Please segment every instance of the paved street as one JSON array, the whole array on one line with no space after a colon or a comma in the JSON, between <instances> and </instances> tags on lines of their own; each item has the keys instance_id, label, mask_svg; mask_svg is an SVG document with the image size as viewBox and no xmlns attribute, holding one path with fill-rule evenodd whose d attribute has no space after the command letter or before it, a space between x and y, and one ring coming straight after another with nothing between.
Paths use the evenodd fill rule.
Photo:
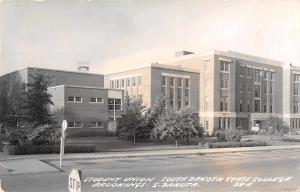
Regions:
<instances>
[{"instance_id":1,"label":"paved street","mask_svg":"<svg viewBox=\"0 0 300 192\"><path fill-rule=\"evenodd\" d=\"M72 161L65 162L64 172L31 174L7 175L1 175L2 183L5 190L10 192L17 191L29 192L54 191L67 191L68 172L73 168L78 168L82 170L83 187L83 191L189 191L197 192L204 191L284 191L300 191L300 149L292 150L263 151L249 152L227 153L200 155L193 155L166 157L138 158L106 160ZM48 163L58 166L58 161L52 161ZM244 179L243 182L236 183L237 179ZM237 185L249 185L247 186L237 187Z\"/></svg>"}]
</instances>

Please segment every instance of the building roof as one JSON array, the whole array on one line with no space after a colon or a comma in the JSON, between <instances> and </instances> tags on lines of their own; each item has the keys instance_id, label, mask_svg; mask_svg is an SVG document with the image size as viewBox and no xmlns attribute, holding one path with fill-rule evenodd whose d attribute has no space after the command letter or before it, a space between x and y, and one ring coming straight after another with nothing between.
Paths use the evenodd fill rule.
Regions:
<instances>
[{"instance_id":1,"label":"building roof","mask_svg":"<svg viewBox=\"0 0 300 192\"><path fill-rule=\"evenodd\" d=\"M40 70L55 71L61 72L72 73L84 74L91 75L102 75L103 77L103 74L89 73L84 72L72 71L63 70L53 69L46 68L34 67L29 67L31 66L21 69L17 70L1 75L0 77L15 73L26 69L33 69L33 70L35 69Z\"/></svg>"},{"instance_id":2,"label":"building roof","mask_svg":"<svg viewBox=\"0 0 300 192\"><path fill-rule=\"evenodd\" d=\"M216 54L229 57L245 60L256 62L264 64L267 64L281 67L283 66L283 62L271 59L260 57L243 53L232 51L229 50L225 51L216 50L215 49L214 54Z\"/></svg>"},{"instance_id":3,"label":"building roof","mask_svg":"<svg viewBox=\"0 0 300 192\"><path fill-rule=\"evenodd\" d=\"M56 86L52 86L47 88L54 88L61 87L76 88L90 89L103 90L109 90L120 91L124 91L120 89L105 88L101 87L96 87L84 86L68 85L58 85Z\"/></svg>"}]
</instances>

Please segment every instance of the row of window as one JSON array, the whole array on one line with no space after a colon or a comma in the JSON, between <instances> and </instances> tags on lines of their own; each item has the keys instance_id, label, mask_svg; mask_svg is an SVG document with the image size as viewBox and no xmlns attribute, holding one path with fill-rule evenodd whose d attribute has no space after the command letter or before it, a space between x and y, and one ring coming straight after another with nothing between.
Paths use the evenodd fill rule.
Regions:
<instances>
[{"instance_id":1,"label":"row of window","mask_svg":"<svg viewBox=\"0 0 300 192\"><path fill-rule=\"evenodd\" d=\"M246 75L251 78L252 76L252 70L254 70L254 74L255 82L261 82L261 79L267 80L268 74L269 72L270 74L270 80L275 80L275 74L274 72L270 72L262 70L249 68L250 67L240 66L240 76L244 76Z\"/></svg>"},{"instance_id":2,"label":"row of window","mask_svg":"<svg viewBox=\"0 0 300 192\"><path fill-rule=\"evenodd\" d=\"M68 122L68 128L81 128L83 127L83 123L79 121L75 121L77 122ZM89 127L90 128L104 128L103 123L104 122L90 122Z\"/></svg>"},{"instance_id":3,"label":"row of window","mask_svg":"<svg viewBox=\"0 0 300 192\"><path fill-rule=\"evenodd\" d=\"M121 79L110 80L110 88L114 88L118 89L119 88L123 88L133 86L139 85L139 87L142 83L142 77L140 76L136 76L134 77L121 78Z\"/></svg>"},{"instance_id":4,"label":"row of window","mask_svg":"<svg viewBox=\"0 0 300 192\"><path fill-rule=\"evenodd\" d=\"M121 99L112 98L108 98L108 110L111 111L120 111L122 108L122 104ZM82 103L82 97L73 96L69 96L68 98L68 102L71 102ZM94 98L90 98L90 103L104 103L104 102L103 98L96 98L92 97Z\"/></svg>"},{"instance_id":5,"label":"row of window","mask_svg":"<svg viewBox=\"0 0 300 192\"><path fill-rule=\"evenodd\" d=\"M172 77L162 76L162 83L161 94L163 95L167 95L169 99L168 100L168 107L169 107L176 110L180 110L182 107L183 106L189 106L190 96L190 90L189 88L190 84L189 79L179 78ZM170 86L167 90L167 82L170 81ZM177 88L175 88L175 84L177 81ZM183 89L183 81L185 86ZM177 103L175 105L175 101L176 99Z\"/></svg>"},{"instance_id":6,"label":"row of window","mask_svg":"<svg viewBox=\"0 0 300 192\"><path fill-rule=\"evenodd\" d=\"M229 102L229 97L225 96L222 96L220 99L220 111L227 111L230 109L228 108ZM261 101L257 99L255 99L254 102L254 112L267 112L267 105L265 104L264 103L262 111L261 109ZM273 111L273 98L274 97L270 96L269 103L270 103L269 108L269 112L272 113ZM242 112L244 111L243 106L243 102L244 101L240 100L240 112ZM251 109L250 106L250 100L248 100L247 103L247 110L249 113Z\"/></svg>"},{"instance_id":7,"label":"row of window","mask_svg":"<svg viewBox=\"0 0 300 192\"><path fill-rule=\"evenodd\" d=\"M82 103L82 97L76 96L69 96L67 101L70 102ZM94 97L90 98L90 103L104 103L103 98L99 98Z\"/></svg>"},{"instance_id":8,"label":"row of window","mask_svg":"<svg viewBox=\"0 0 300 192\"><path fill-rule=\"evenodd\" d=\"M162 76L162 86L167 86L167 82L170 81L170 86L173 86L171 87L175 86L175 85L177 81L177 85L178 87L182 87L183 83L184 83L185 87L188 88L190 87L190 80L186 78L178 78L172 77Z\"/></svg>"}]
</instances>

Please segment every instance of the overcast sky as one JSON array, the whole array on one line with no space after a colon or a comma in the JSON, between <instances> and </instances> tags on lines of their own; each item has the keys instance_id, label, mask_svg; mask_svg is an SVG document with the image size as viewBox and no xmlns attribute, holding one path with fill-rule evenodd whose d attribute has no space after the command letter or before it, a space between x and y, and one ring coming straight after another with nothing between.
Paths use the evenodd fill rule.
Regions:
<instances>
[{"instance_id":1,"label":"overcast sky","mask_svg":"<svg viewBox=\"0 0 300 192\"><path fill-rule=\"evenodd\" d=\"M236 51L279 60L300 66L300 0L135 0L41 0L37 1L29 0L0 0L0 75L12 71L30 66L68 70L77 70L78 61L85 61L90 62L91 73L108 73L125 69L144 66L152 62L160 62L173 57L175 51L184 50L192 51L198 54L205 54L215 49Z\"/></svg>"}]
</instances>

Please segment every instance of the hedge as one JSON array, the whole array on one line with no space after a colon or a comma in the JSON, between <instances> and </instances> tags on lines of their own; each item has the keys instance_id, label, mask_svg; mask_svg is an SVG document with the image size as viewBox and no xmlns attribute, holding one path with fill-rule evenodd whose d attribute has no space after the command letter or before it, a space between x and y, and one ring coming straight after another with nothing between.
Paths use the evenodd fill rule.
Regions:
<instances>
[{"instance_id":1,"label":"hedge","mask_svg":"<svg viewBox=\"0 0 300 192\"><path fill-rule=\"evenodd\" d=\"M261 146L265 146L270 145L267 142L263 141L248 141L246 142L222 142L210 143L208 144L209 148L227 148L234 147L232 148L237 147L250 147Z\"/></svg>"},{"instance_id":2,"label":"hedge","mask_svg":"<svg viewBox=\"0 0 300 192\"><path fill-rule=\"evenodd\" d=\"M55 154L60 153L60 146L58 145L31 145L27 144L29 145L5 145L3 148L3 152L4 152L11 155L15 155L32 154ZM67 153L88 153L95 152L95 145L91 144L77 144L75 145L66 145L65 148L64 152Z\"/></svg>"}]
</instances>

